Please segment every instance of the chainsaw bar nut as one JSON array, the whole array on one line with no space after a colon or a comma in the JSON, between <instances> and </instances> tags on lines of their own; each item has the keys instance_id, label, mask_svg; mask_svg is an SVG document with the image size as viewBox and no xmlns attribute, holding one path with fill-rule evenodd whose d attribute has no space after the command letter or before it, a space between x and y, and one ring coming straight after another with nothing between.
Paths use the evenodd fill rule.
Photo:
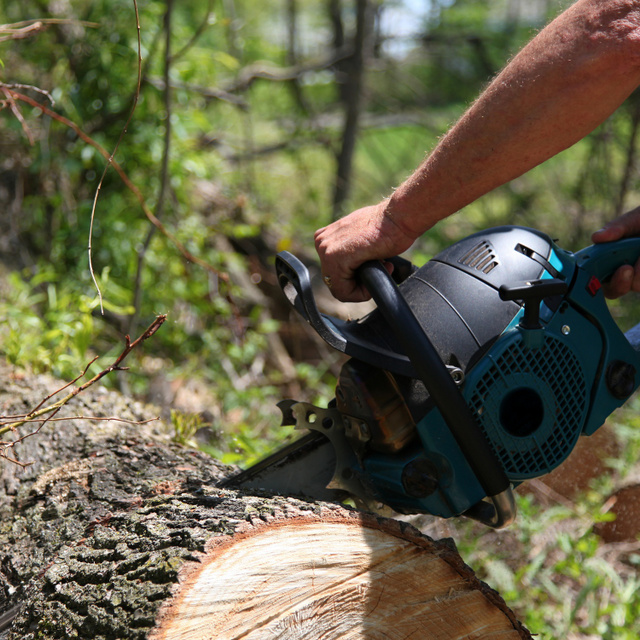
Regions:
<instances>
[{"instance_id":1,"label":"chainsaw bar nut","mask_svg":"<svg viewBox=\"0 0 640 640\"><path fill-rule=\"evenodd\" d=\"M626 399L634 391L636 386L635 381L636 370L634 366L621 360L614 360L608 365L606 373L606 380L607 388L614 397L620 400Z\"/></svg>"},{"instance_id":2,"label":"chainsaw bar nut","mask_svg":"<svg viewBox=\"0 0 640 640\"><path fill-rule=\"evenodd\" d=\"M418 498L422 498L432 494L438 489L438 472L436 466L430 461L424 458L415 458L408 463L404 468L402 474L402 484L407 494Z\"/></svg>"}]
</instances>

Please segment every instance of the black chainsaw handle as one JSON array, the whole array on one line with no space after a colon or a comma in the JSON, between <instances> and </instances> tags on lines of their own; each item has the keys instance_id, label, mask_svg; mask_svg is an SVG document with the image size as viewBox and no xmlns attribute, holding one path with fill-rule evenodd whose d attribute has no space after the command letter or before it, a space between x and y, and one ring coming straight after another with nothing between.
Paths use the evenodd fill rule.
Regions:
<instances>
[{"instance_id":1,"label":"black chainsaw handle","mask_svg":"<svg viewBox=\"0 0 640 640\"><path fill-rule=\"evenodd\" d=\"M488 509L483 509L481 514L477 510L471 515L494 527L505 526L516 514L504 512L513 508L513 502L508 499L511 493L511 485L501 464L483 433L452 377L396 284L381 262L372 260L362 265L356 274L371 294L379 310L392 330L443 417L467 461L493 505L487 504Z\"/></svg>"},{"instance_id":2,"label":"black chainsaw handle","mask_svg":"<svg viewBox=\"0 0 640 640\"><path fill-rule=\"evenodd\" d=\"M290 303L296 310L317 332L330 346L341 352L345 352L347 344L346 338L330 324L318 309L314 297L309 273L305 265L295 256L287 251L282 251L276 257L276 273L282 290Z\"/></svg>"},{"instance_id":3,"label":"black chainsaw handle","mask_svg":"<svg viewBox=\"0 0 640 640\"><path fill-rule=\"evenodd\" d=\"M279 285L290 303L296 310L330 346L337 350L355 357L362 357L361 353L353 352L353 342L354 336L350 336L352 344L348 345L350 339L344 335L345 327L340 330L334 320L319 312L314 296L309 272L306 266L295 256L287 251L282 251L276 257L275 266ZM400 257L394 257L389 260L393 265L393 279L397 282L402 282L412 274L417 268L409 261Z\"/></svg>"}]
</instances>

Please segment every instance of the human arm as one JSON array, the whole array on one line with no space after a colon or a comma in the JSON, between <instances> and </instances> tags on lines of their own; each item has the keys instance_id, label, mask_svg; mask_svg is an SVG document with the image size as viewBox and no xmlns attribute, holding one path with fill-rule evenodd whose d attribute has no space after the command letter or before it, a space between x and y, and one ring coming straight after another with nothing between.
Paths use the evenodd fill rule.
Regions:
<instances>
[{"instance_id":1,"label":"human arm","mask_svg":"<svg viewBox=\"0 0 640 640\"><path fill-rule=\"evenodd\" d=\"M320 257L323 274L330 277L333 293L339 300L366 300L367 293L354 282L354 270L365 260L377 258L384 259L406 250L412 242L435 224L496 187L509 181L577 142L604 121L640 83L640 0L579 0L544 29L513 59L442 139L433 151L410 177L396 189L390 198L376 205L355 211L344 218L316 232L316 247Z\"/></svg>"}]
</instances>

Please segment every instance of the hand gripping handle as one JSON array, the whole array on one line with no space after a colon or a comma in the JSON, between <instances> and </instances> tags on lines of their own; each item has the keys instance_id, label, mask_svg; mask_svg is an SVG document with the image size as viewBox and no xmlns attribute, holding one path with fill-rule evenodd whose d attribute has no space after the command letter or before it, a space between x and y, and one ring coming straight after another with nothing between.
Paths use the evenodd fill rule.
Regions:
<instances>
[{"instance_id":1,"label":"hand gripping handle","mask_svg":"<svg viewBox=\"0 0 640 640\"><path fill-rule=\"evenodd\" d=\"M624 265L634 266L640 256L640 236L607 243L596 244L583 249L575 254L576 264L585 270L600 281L606 281L614 274L617 269ZM626 332L625 336L631 347L636 351L640 351L640 322Z\"/></svg>"},{"instance_id":2,"label":"hand gripping handle","mask_svg":"<svg viewBox=\"0 0 640 640\"><path fill-rule=\"evenodd\" d=\"M611 277L618 268L624 265L634 265L640 257L640 237L623 239L618 241L591 245L575 253L576 263L601 281L605 281Z\"/></svg>"},{"instance_id":3,"label":"hand gripping handle","mask_svg":"<svg viewBox=\"0 0 640 640\"><path fill-rule=\"evenodd\" d=\"M510 483L496 455L481 430L465 400L401 292L383 265L377 261L366 262L359 268L358 275L374 299L378 307L421 379L452 433L471 468L489 498L490 503L481 502L467 514L490 526L501 527L512 521L515 516L515 508Z\"/></svg>"}]
</instances>

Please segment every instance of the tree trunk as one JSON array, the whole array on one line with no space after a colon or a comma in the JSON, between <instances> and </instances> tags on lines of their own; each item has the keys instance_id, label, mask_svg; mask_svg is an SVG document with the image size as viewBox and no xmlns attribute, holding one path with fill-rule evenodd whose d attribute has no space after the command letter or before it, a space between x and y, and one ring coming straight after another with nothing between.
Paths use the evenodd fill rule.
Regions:
<instances>
[{"instance_id":1,"label":"tree trunk","mask_svg":"<svg viewBox=\"0 0 640 640\"><path fill-rule=\"evenodd\" d=\"M97 423L73 420L49 425L22 444L19 453L35 463L24 471L4 460L3 474L0 582L0 611L18 612L3 637L14 639L74 638L111 639L273 639L475 638L509 639L531 638L497 594L475 577L449 541L433 541L409 525L329 504L312 504L291 498L250 495L215 487L219 481L234 471L204 455L171 443L158 422L154 428L111 421ZM2 369L0 397L4 413L19 413L58 386L49 380L46 391L33 380ZM76 398L76 413L107 414L129 419L149 418L149 409L104 391L91 389Z\"/></svg>"},{"instance_id":2,"label":"tree trunk","mask_svg":"<svg viewBox=\"0 0 640 640\"><path fill-rule=\"evenodd\" d=\"M358 133L362 102L363 80L368 49L368 44L373 32L373 18L374 8L369 0L355 0L356 10L356 29L353 38L353 53L336 66L337 75L341 98L344 108L344 120L339 151L337 155L337 169L333 200L333 220L337 219L344 213L343 209L350 192L353 161ZM338 43L343 36L339 19L334 18L334 42ZM339 3L331 2L331 15L336 16L336 6L339 14Z\"/></svg>"}]
</instances>

